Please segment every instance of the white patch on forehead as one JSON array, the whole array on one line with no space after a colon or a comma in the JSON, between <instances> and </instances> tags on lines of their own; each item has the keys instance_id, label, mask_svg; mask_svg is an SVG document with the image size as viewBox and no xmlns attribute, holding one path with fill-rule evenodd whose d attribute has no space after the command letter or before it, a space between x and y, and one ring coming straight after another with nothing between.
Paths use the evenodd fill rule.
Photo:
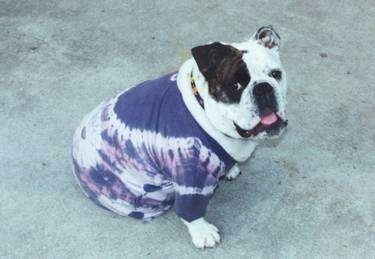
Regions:
<instances>
[{"instance_id":1,"label":"white patch on forehead","mask_svg":"<svg viewBox=\"0 0 375 259\"><path fill-rule=\"evenodd\" d=\"M240 50L246 51L243 55L243 59L246 64L251 76L251 81L258 80L255 78L263 77L272 69L281 68L281 63L277 49L270 49L265 47L257 42L258 41L251 40L241 43L234 44L232 45Z\"/></svg>"}]
</instances>

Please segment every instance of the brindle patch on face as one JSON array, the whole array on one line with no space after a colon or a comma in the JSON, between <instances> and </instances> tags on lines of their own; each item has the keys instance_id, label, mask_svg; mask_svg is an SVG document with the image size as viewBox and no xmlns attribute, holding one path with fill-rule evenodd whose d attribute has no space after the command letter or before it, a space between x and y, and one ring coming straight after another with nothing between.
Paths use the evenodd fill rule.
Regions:
<instances>
[{"instance_id":1,"label":"brindle patch on face","mask_svg":"<svg viewBox=\"0 0 375 259\"><path fill-rule=\"evenodd\" d=\"M196 47L192 49L193 56L197 63L198 67L207 80L209 87L209 93L215 100L226 103L237 103L240 101L242 92L250 82L250 75L246 65L242 58L243 52L231 46L222 44L218 42L210 44Z\"/></svg>"}]
</instances>

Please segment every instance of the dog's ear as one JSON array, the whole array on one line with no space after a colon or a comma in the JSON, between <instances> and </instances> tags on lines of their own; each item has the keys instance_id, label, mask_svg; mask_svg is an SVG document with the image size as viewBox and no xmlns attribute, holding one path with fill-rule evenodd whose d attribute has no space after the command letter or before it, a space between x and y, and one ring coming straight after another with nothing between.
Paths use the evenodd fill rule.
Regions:
<instances>
[{"instance_id":1,"label":"dog's ear","mask_svg":"<svg viewBox=\"0 0 375 259\"><path fill-rule=\"evenodd\" d=\"M277 32L275 31L271 25L267 25L269 26L264 26L258 29L256 33L254 35L255 40L266 47L271 49L275 48L278 49L280 45L280 39L281 39Z\"/></svg>"},{"instance_id":2,"label":"dog's ear","mask_svg":"<svg viewBox=\"0 0 375 259\"><path fill-rule=\"evenodd\" d=\"M210 44L194 47L191 51L192 55L196 62L201 73L208 79L212 77L215 73L220 64L227 58L233 57L237 55L241 55L241 52L235 48L229 45L225 45L219 42L215 42Z\"/></svg>"}]
</instances>

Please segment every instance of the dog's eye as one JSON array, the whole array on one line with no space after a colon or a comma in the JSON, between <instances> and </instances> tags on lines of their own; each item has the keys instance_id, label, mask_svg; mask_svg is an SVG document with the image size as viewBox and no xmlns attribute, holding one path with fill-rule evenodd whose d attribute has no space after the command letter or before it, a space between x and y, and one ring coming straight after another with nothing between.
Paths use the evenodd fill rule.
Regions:
<instances>
[{"instance_id":1,"label":"dog's eye","mask_svg":"<svg viewBox=\"0 0 375 259\"><path fill-rule=\"evenodd\" d=\"M237 91L241 90L242 89L242 85L240 83L237 83L233 84L233 89Z\"/></svg>"},{"instance_id":2,"label":"dog's eye","mask_svg":"<svg viewBox=\"0 0 375 259\"><path fill-rule=\"evenodd\" d=\"M280 81L282 78L282 72L280 70L274 69L276 70L272 70L269 74L269 75L278 81Z\"/></svg>"}]
</instances>

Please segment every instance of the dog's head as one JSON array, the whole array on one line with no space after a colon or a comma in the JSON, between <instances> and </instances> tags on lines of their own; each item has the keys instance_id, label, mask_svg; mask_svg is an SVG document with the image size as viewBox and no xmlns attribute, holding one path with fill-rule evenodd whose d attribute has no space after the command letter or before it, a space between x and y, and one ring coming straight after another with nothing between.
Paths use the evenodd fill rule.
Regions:
<instances>
[{"instance_id":1,"label":"dog's head","mask_svg":"<svg viewBox=\"0 0 375 259\"><path fill-rule=\"evenodd\" d=\"M192 54L200 72L204 76L206 86L203 94L204 108L208 118L213 125L222 132L230 137L259 139L280 135L287 124L285 116L286 92L286 74L282 66L279 55L280 38L271 26L263 26L249 40L241 43L226 44L217 42L192 48Z\"/></svg>"}]
</instances>

